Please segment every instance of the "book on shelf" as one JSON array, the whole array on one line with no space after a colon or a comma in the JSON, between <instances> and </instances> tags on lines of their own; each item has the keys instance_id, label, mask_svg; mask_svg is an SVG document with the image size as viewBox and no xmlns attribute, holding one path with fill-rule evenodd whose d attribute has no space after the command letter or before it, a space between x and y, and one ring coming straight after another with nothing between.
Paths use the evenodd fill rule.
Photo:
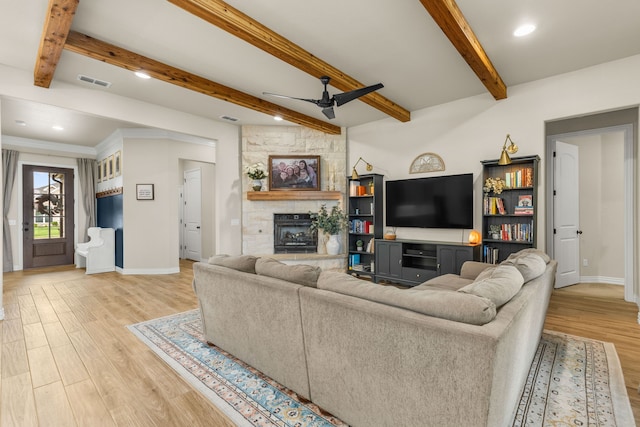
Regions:
<instances>
[{"instance_id":1,"label":"book on shelf","mask_svg":"<svg viewBox=\"0 0 640 427\"><path fill-rule=\"evenodd\" d=\"M504 199L497 197L488 197L488 196L484 198L484 213L488 215L495 215L499 214L502 215L506 214L506 210L504 204Z\"/></svg>"},{"instance_id":2,"label":"book on shelf","mask_svg":"<svg viewBox=\"0 0 640 427\"><path fill-rule=\"evenodd\" d=\"M371 238L368 243L366 249L366 251L370 253L374 253L375 244L374 240L376 239Z\"/></svg>"},{"instance_id":3,"label":"book on shelf","mask_svg":"<svg viewBox=\"0 0 640 427\"><path fill-rule=\"evenodd\" d=\"M351 180L353 181L350 181L349 190L350 197L353 197L358 196L358 186L360 186L360 181L355 180Z\"/></svg>"},{"instance_id":4,"label":"book on shelf","mask_svg":"<svg viewBox=\"0 0 640 427\"><path fill-rule=\"evenodd\" d=\"M498 262L499 249L491 246L484 245L483 250L483 259L485 263L495 264L499 263Z\"/></svg>"},{"instance_id":5,"label":"book on shelf","mask_svg":"<svg viewBox=\"0 0 640 427\"><path fill-rule=\"evenodd\" d=\"M527 167L508 172L505 175L505 184L506 188L512 188L533 187L533 168Z\"/></svg>"},{"instance_id":6,"label":"book on shelf","mask_svg":"<svg viewBox=\"0 0 640 427\"><path fill-rule=\"evenodd\" d=\"M513 211L516 215L520 214L521 215L530 215L534 213L534 209L532 199L532 195L520 195L518 198L518 203Z\"/></svg>"},{"instance_id":7,"label":"book on shelf","mask_svg":"<svg viewBox=\"0 0 640 427\"><path fill-rule=\"evenodd\" d=\"M501 224L500 240L506 241L510 241L533 242L533 222L529 223L523 223L505 224Z\"/></svg>"}]
</instances>

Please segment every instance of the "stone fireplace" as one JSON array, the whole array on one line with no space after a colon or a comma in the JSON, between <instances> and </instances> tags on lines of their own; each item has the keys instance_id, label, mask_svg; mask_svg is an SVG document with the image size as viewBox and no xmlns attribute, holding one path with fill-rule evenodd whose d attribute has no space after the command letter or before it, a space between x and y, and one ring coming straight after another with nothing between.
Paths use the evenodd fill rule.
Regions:
<instances>
[{"instance_id":1,"label":"stone fireplace","mask_svg":"<svg viewBox=\"0 0 640 427\"><path fill-rule=\"evenodd\" d=\"M260 162L266 165L271 154L317 155L321 155L320 180L320 190L324 191L335 190L345 195L346 181L346 142L345 131L340 135L331 135L299 126L256 126L244 125L242 129L242 168ZM307 197L293 198L280 198L278 193L287 193L287 191L275 191L262 200L251 200L246 195L242 205L242 254L272 257L288 264L309 264L319 266L323 269L337 269L344 270L346 266L346 253L336 256L329 256L325 254L318 254L315 240L311 250L306 249L302 252L298 241L290 241L280 248L287 252L276 251L274 215L281 213L291 214L317 212L324 203L330 209L333 205L341 204L343 200ZM244 175L240 182L242 192L246 194L252 191L250 179ZM263 180L263 192L269 189L269 177ZM289 230L290 238L301 231ZM293 247L297 247L298 252L293 252Z\"/></svg>"},{"instance_id":2,"label":"stone fireplace","mask_svg":"<svg viewBox=\"0 0 640 427\"><path fill-rule=\"evenodd\" d=\"M317 236L310 230L311 220L309 213L295 213L289 214L275 213L273 221L274 227L274 254L295 253L315 253L317 250Z\"/></svg>"}]
</instances>

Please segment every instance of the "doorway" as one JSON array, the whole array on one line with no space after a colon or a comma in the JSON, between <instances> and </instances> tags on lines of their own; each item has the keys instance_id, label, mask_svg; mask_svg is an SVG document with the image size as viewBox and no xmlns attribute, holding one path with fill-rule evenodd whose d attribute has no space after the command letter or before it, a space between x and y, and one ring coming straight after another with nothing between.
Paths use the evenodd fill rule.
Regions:
<instances>
[{"instance_id":1,"label":"doorway","mask_svg":"<svg viewBox=\"0 0 640 427\"><path fill-rule=\"evenodd\" d=\"M547 158L552 160L546 165L547 239L547 252L558 261L557 287L580 282L609 283L625 285L625 301L635 301L634 292L636 271L634 245L636 233L635 214L636 185L634 180L635 172L634 127L633 122L623 125L586 129L558 134L547 134ZM582 163L580 179L572 170ZM572 148L571 155L565 155L567 145ZM563 203L574 199L575 203ZM568 183L575 178L576 184ZM561 194L563 188L570 190Z\"/></svg>"},{"instance_id":2,"label":"doorway","mask_svg":"<svg viewBox=\"0 0 640 427\"><path fill-rule=\"evenodd\" d=\"M23 233L23 269L49 266L74 264L74 174L72 169L59 168L31 165L23 165L22 169Z\"/></svg>"}]
</instances>

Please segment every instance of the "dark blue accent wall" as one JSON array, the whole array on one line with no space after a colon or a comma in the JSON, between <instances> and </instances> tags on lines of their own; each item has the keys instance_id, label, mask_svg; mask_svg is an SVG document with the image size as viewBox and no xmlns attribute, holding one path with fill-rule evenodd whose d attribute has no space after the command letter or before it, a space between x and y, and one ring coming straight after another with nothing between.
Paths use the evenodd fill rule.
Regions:
<instances>
[{"instance_id":1,"label":"dark blue accent wall","mask_svg":"<svg viewBox=\"0 0 640 427\"><path fill-rule=\"evenodd\" d=\"M105 197L101 197L97 199L97 226L107 228L113 228L115 231L115 263L117 267L123 268L123 194L114 195Z\"/></svg>"}]
</instances>

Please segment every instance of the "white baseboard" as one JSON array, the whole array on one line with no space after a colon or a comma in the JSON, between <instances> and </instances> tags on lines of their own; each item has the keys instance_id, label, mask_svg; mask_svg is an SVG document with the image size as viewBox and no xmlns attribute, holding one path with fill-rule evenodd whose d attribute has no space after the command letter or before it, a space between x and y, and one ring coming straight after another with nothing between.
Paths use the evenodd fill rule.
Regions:
<instances>
[{"instance_id":1,"label":"white baseboard","mask_svg":"<svg viewBox=\"0 0 640 427\"><path fill-rule=\"evenodd\" d=\"M601 283L619 285L625 286L624 278L617 278L601 276L580 276L580 283Z\"/></svg>"},{"instance_id":2,"label":"white baseboard","mask_svg":"<svg viewBox=\"0 0 640 427\"><path fill-rule=\"evenodd\" d=\"M119 272L124 275L158 275L175 274L180 272L179 265L178 267L163 269L119 269Z\"/></svg>"}]
</instances>

